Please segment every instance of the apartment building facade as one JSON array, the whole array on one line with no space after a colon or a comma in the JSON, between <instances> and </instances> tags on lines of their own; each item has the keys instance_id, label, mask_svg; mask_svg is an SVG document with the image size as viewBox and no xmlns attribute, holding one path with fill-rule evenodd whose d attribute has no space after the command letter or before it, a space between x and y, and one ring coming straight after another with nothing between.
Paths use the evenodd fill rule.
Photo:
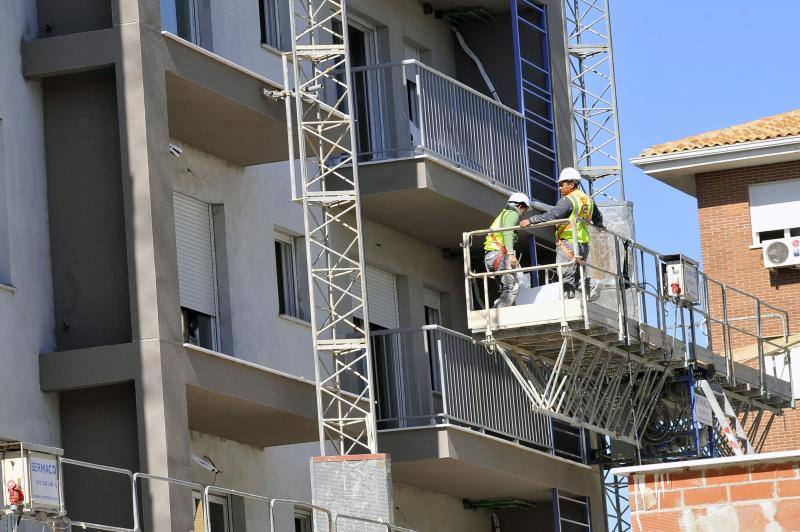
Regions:
<instances>
[{"instance_id":1,"label":"apartment building facade","mask_svg":"<svg viewBox=\"0 0 800 532\"><path fill-rule=\"evenodd\" d=\"M762 347L768 373L792 381L794 398L798 399L798 369L800 365L797 330L800 313L800 272L795 265L800 252L800 156L797 145L800 132L800 112L793 111L657 145L644 150L633 162L650 176L697 198L703 265L707 275L742 288L764 302L789 312L787 325L768 308L751 308L742 314L752 318L738 323L743 332L734 334L729 340L733 360L758 366L758 350L749 333L760 327L773 336L773 343L783 347L788 342L791 371L781 350L772 345ZM787 410L782 417L776 419L764 447L764 451L788 451L800 448L800 416L796 410ZM784 339L784 325L788 326L789 336Z\"/></svg>"},{"instance_id":2,"label":"apartment building facade","mask_svg":"<svg viewBox=\"0 0 800 532\"><path fill-rule=\"evenodd\" d=\"M309 458L319 454L302 211L292 199L284 101L264 94L284 89L281 56L288 48L286 1L216 2L172 0L63 2L17 0L1 7L0 185L6 210L0 216L0 300L6 365L0 380L12 406L0 409L0 435L61 447L73 458L277 497L310 500ZM552 487L588 501L596 528L604 522L600 471L581 462L583 441L526 426L531 411L525 403L485 392L500 369L485 365L462 390L442 387L483 353L466 338L463 266L457 253L461 231L486 227L511 191L531 189L536 199L552 203L556 168L571 164L573 155L560 2L482 0L474 2L395 0L352 0L349 32L355 86L368 295L378 386L379 447L392 456L396 523L419 530L490 531L498 519L506 531L552 526ZM65 473L67 508L73 518L124 526L131 521L128 488L120 479L68 469ZM198 515L191 490L152 483L144 508L148 529L189 529ZM212 500L218 530L247 530L263 525L267 509L237 497ZM482 61L501 103L488 96L490 88L458 38ZM308 516L289 511L280 518L304 531ZM213 473L192 462L192 455L210 459L219 470ZM513 172L526 166L520 157L530 157L530 175ZM432 346L450 345L449 360ZM536 254L553 253L543 244Z\"/></svg>"}]
</instances>

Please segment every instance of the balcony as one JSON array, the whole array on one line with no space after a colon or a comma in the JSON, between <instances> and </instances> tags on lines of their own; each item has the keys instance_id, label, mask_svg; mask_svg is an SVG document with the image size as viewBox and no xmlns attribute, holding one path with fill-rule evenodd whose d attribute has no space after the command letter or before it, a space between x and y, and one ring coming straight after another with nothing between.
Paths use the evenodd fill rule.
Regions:
<instances>
[{"instance_id":1,"label":"balcony","mask_svg":"<svg viewBox=\"0 0 800 532\"><path fill-rule=\"evenodd\" d=\"M582 432L553 421L546 415L532 411L529 401L501 358L489 354L471 337L434 325L417 328L373 332L371 345L375 364L375 395L378 403L376 416L381 450L392 455L394 480L468 499L517 497L529 500L547 500L553 485L578 495L592 495L597 486L596 471L582 463L583 445Z\"/></svg>"},{"instance_id":2,"label":"balcony","mask_svg":"<svg viewBox=\"0 0 800 532\"><path fill-rule=\"evenodd\" d=\"M241 166L248 166L288 160L285 102L264 96L265 91L279 91L284 88L280 84L190 42L167 32L162 32L169 131L171 137L194 146L223 159Z\"/></svg>"},{"instance_id":3,"label":"balcony","mask_svg":"<svg viewBox=\"0 0 800 532\"><path fill-rule=\"evenodd\" d=\"M465 228L484 226L503 204L510 192L527 191L523 117L520 113L415 60L353 68L360 183L363 213L406 233L424 236L430 242L443 247L454 247Z\"/></svg>"}]
</instances>

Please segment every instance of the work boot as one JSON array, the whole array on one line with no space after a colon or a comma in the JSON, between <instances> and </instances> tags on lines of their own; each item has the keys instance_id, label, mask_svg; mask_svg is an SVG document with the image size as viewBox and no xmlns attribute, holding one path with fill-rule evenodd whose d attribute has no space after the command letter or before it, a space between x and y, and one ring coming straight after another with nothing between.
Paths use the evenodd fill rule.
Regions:
<instances>
[{"instance_id":1,"label":"work boot","mask_svg":"<svg viewBox=\"0 0 800 532\"><path fill-rule=\"evenodd\" d=\"M565 288L564 291L564 298L567 299L574 299L575 297L575 290L570 288Z\"/></svg>"}]
</instances>

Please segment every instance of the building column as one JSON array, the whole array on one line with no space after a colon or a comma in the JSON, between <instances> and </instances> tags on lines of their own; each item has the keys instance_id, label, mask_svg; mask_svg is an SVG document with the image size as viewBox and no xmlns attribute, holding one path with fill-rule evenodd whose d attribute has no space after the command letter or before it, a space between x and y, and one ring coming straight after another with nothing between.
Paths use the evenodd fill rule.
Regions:
<instances>
[{"instance_id":1,"label":"building column","mask_svg":"<svg viewBox=\"0 0 800 532\"><path fill-rule=\"evenodd\" d=\"M114 25L119 33L121 54L116 69L123 183L129 275L133 343L138 344L140 374L137 379L136 388L140 462L143 472L188 480L191 476L185 378L181 365L186 356L182 350L172 195L172 175L168 157L169 134L159 0L115 0L112 4ZM188 530L193 527L191 495L186 488L170 488L162 482L145 481L145 528L156 530Z\"/></svg>"}]
</instances>

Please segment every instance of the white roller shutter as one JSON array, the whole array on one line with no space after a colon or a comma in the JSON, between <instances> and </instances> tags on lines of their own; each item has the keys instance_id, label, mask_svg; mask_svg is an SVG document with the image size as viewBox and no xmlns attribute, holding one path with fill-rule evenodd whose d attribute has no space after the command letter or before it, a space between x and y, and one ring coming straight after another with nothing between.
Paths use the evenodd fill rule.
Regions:
<instances>
[{"instance_id":1,"label":"white roller shutter","mask_svg":"<svg viewBox=\"0 0 800 532\"><path fill-rule=\"evenodd\" d=\"M374 267L367 265L365 270L367 289L367 302L370 322L389 329L399 328L397 305L396 280L394 275ZM358 286L354 286L355 292L358 293ZM364 316L359 311L358 316Z\"/></svg>"},{"instance_id":2,"label":"white roller shutter","mask_svg":"<svg viewBox=\"0 0 800 532\"><path fill-rule=\"evenodd\" d=\"M216 290L214 260L212 218L209 205L203 202L180 193L174 193L174 205L180 300L181 306L212 316L216 316Z\"/></svg>"},{"instance_id":3,"label":"white roller shutter","mask_svg":"<svg viewBox=\"0 0 800 532\"><path fill-rule=\"evenodd\" d=\"M424 306L428 307L435 310L440 311L440 301L439 292L425 288L424 289L424 295L423 293L424 301Z\"/></svg>"},{"instance_id":4,"label":"white roller shutter","mask_svg":"<svg viewBox=\"0 0 800 532\"><path fill-rule=\"evenodd\" d=\"M749 191L751 222L755 243L759 243L758 232L788 229L800 226L798 219L798 212L800 212L800 179L750 185Z\"/></svg>"}]
</instances>

